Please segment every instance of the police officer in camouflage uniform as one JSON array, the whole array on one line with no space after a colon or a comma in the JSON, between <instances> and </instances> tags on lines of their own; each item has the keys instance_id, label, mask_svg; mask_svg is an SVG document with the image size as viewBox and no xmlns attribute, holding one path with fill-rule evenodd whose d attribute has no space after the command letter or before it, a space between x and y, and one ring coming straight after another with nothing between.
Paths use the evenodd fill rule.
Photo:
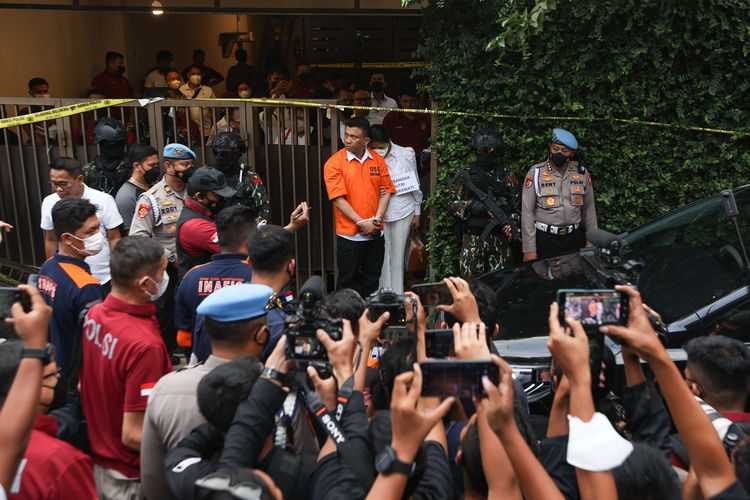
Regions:
<instances>
[{"instance_id":1,"label":"police officer in camouflage uniform","mask_svg":"<svg viewBox=\"0 0 750 500\"><path fill-rule=\"evenodd\" d=\"M502 142L497 133L491 130L481 130L473 134L471 144L477 155L477 161L459 170L453 180L453 198L450 203L451 210L461 226L462 240L459 266L463 276L470 277L506 267L513 264L513 246L510 242L518 240L519 200L517 191L518 181L515 175L507 171L499 161L499 152Z\"/></svg>"},{"instance_id":2,"label":"police officer in camouflage uniform","mask_svg":"<svg viewBox=\"0 0 750 500\"><path fill-rule=\"evenodd\" d=\"M228 205L241 204L253 208L258 212L259 219L271 222L271 211L269 199L262 179L251 167L239 161L246 148L243 139L237 134L233 132L222 132L215 135L212 146L214 158L213 166L224 174L228 185L237 190L237 194L228 201Z\"/></svg>"},{"instance_id":3,"label":"police officer in camouflage uniform","mask_svg":"<svg viewBox=\"0 0 750 500\"><path fill-rule=\"evenodd\" d=\"M522 197L522 240L524 261L550 257L586 246L585 231L597 228L597 222L592 179L587 169L578 163L575 158L578 142L574 135L566 130L557 127L553 132L547 161L532 166L526 175Z\"/></svg>"},{"instance_id":4,"label":"police officer in camouflage uniform","mask_svg":"<svg viewBox=\"0 0 750 500\"><path fill-rule=\"evenodd\" d=\"M96 123L93 134L93 141L99 146L100 154L82 167L86 185L115 197L120 187L127 181L132 169L132 165L127 165L126 156L127 131L122 122L110 117L103 117Z\"/></svg>"},{"instance_id":5,"label":"police officer in camouflage uniform","mask_svg":"<svg viewBox=\"0 0 750 500\"><path fill-rule=\"evenodd\" d=\"M177 223L184 205L187 181L196 169L193 165L196 155L190 148L178 143L165 145L163 153L163 163L165 174L162 179L140 196L136 204L136 210L131 223L129 235L141 235L155 238L161 242L168 254L168 262L167 271L170 279L168 289L157 302L157 316L168 351L172 353L176 346L176 329L174 325L174 291L177 284L177 256L176 245Z\"/></svg>"}]
</instances>

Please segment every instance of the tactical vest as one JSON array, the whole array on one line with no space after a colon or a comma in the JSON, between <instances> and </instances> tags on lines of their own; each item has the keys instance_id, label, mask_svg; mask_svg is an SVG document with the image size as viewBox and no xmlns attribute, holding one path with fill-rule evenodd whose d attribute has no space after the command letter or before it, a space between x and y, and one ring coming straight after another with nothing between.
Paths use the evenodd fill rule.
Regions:
<instances>
[{"instance_id":1,"label":"tactical vest","mask_svg":"<svg viewBox=\"0 0 750 500\"><path fill-rule=\"evenodd\" d=\"M183 208L177 223L176 240L176 245L178 264L178 282L194 266L210 262L211 258L211 254L192 256L188 254L180 242L180 234L181 228L188 220L199 219L210 220L209 218L191 208L186 204Z\"/></svg>"}]
</instances>

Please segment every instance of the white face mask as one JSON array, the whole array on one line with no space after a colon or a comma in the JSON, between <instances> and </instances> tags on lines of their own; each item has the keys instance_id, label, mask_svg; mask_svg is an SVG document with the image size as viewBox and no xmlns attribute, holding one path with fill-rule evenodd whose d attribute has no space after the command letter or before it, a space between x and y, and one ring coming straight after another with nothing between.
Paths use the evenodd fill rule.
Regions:
<instances>
[{"instance_id":1,"label":"white face mask","mask_svg":"<svg viewBox=\"0 0 750 500\"><path fill-rule=\"evenodd\" d=\"M249 90L242 90L244 91L239 91L239 97L242 98L249 98L251 94Z\"/></svg>"},{"instance_id":2,"label":"white face mask","mask_svg":"<svg viewBox=\"0 0 750 500\"><path fill-rule=\"evenodd\" d=\"M156 284L157 289L156 293L152 294L144 290L149 297L152 302L156 301L164 294L168 287L169 283L169 276L166 270L163 273L163 278L161 282L156 282L153 278L149 277L147 278Z\"/></svg>"},{"instance_id":3,"label":"white face mask","mask_svg":"<svg viewBox=\"0 0 750 500\"><path fill-rule=\"evenodd\" d=\"M43 94L34 94L33 98L50 98L50 93L45 93Z\"/></svg>"},{"instance_id":4,"label":"white face mask","mask_svg":"<svg viewBox=\"0 0 750 500\"><path fill-rule=\"evenodd\" d=\"M378 149L373 148L372 151L373 151L379 155L384 158L387 154L388 153L388 149L386 147L385 149L377 148Z\"/></svg>"},{"instance_id":5,"label":"white face mask","mask_svg":"<svg viewBox=\"0 0 750 500\"><path fill-rule=\"evenodd\" d=\"M176 79L175 80L171 80L168 84L169 88L174 90L179 89L181 85L181 81Z\"/></svg>"},{"instance_id":6,"label":"white face mask","mask_svg":"<svg viewBox=\"0 0 750 500\"><path fill-rule=\"evenodd\" d=\"M297 132L301 133L306 131L306 128L304 120L297 120L297 124L296 122L297 128Z\"/></svg>"},{"instance_id":7,"label":"white face mask","mask_svg":"<svg viewBox=\"0 0 750 500\"><path fill-rule=\"evenodd\" d=\"M200 75L195 74L190 76L190 82L194 84L194 85L198 85L200 84L202 80L202 76Z\"/></svg>"},{"instance_id":8,"label":"white face mask","mask_svg":"<svg viewBox=\"0 0 750 500\"><path fill-rule=\"evenodd\" d=\"M68 234L79 241L83 242L84 246L84 250L80 250L78 251L88 256L92 256L98 254L101 250L103 246L104 242L104 238L101 232L98 232L88 237L83 239L69 233Z\"/></svg>"}]
</instances>

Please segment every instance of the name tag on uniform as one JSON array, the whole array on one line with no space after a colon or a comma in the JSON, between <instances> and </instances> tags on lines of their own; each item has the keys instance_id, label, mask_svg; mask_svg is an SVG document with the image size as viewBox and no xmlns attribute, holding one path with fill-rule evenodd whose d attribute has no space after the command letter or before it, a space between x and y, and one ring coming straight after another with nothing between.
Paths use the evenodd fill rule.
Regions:
<instances>
[{"instance_id":1,"label":"name tag on uniform","mask_svg":"<svg viewBox=\"0 0 750 500\"><path fill-rule=\"evenodd\" d=\"M396 190L396 194L399 195L419 190L419 181L415 172L410 170L409 172L402 174L397 177L393 177L392 181Z\"/></svg>"}]
</instances>

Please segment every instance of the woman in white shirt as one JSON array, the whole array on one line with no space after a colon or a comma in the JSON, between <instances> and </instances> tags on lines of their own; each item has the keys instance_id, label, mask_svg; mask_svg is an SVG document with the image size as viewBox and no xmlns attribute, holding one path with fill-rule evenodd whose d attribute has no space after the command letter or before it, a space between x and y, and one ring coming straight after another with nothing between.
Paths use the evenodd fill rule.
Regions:
<instances>
[{"instance_id":1,"label":"woman in white shirt","mask_svg":"<svg viewBox=\"0 0 750 500\"><path fill-rule=\"evenodd\" d=\"M371 131L370 149L385 159L391 179L396 189L396 194L391 196L384 220L385 253L380 281L380 288L390 288L397 293L403 293L404 283L405 254L410 233L418 230L420 224L422 195L419 185L415 152L412 148L399 146L391 142L388 132L382 125L372 125Z\"/></svg>"}]
</instances>

